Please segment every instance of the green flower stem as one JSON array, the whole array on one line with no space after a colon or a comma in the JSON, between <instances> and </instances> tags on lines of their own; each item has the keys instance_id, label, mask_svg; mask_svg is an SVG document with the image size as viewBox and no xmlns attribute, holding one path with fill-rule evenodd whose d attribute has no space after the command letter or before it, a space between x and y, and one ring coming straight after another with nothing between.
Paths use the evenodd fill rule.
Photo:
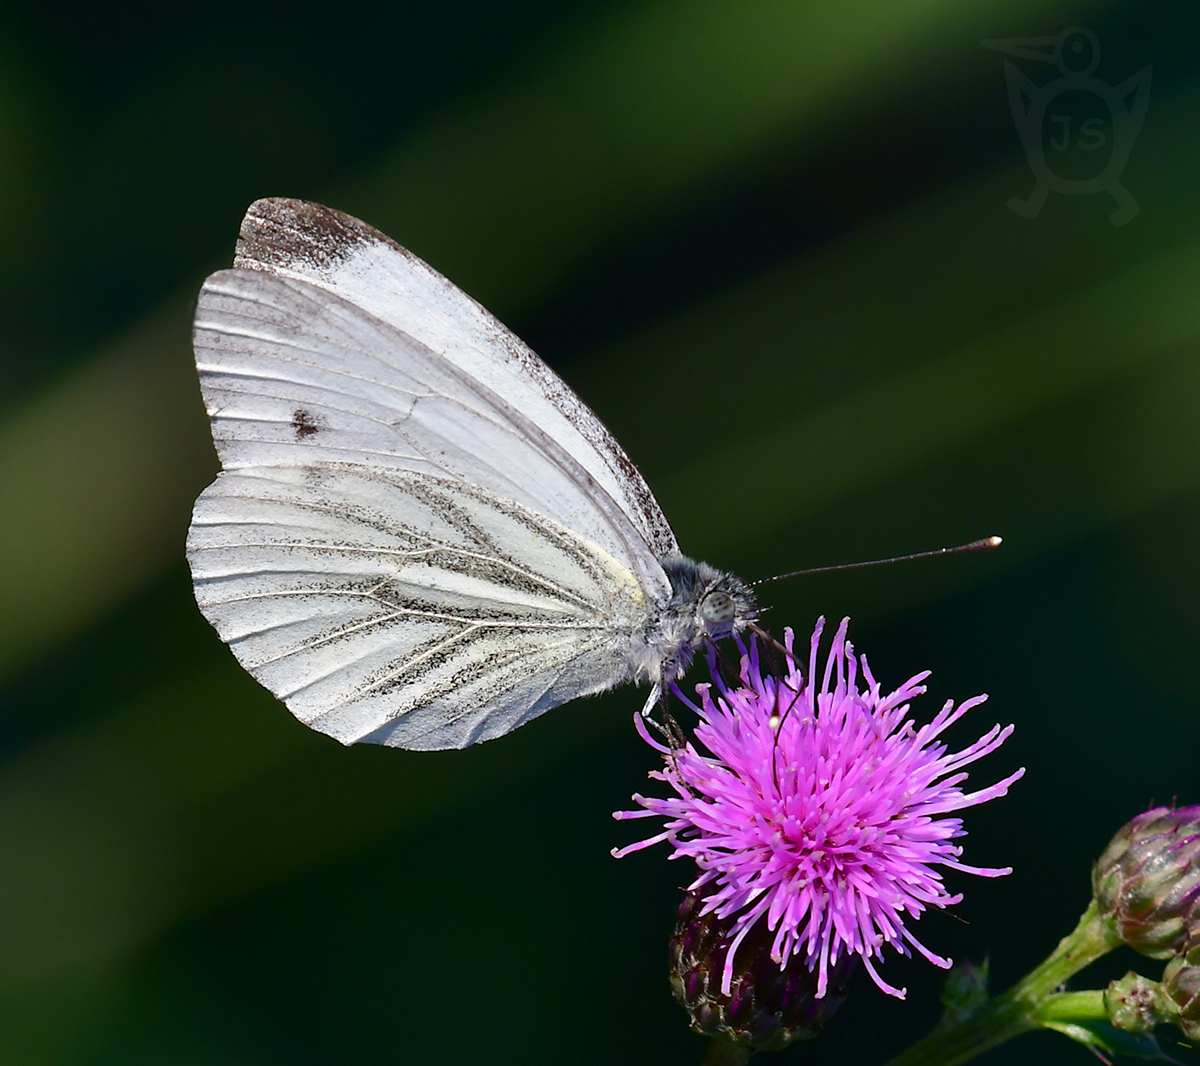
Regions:
<instances>
[{"instance_id":1,"label":"green flower stem","mask_svg":"<svg viewBox=\"0 0 1200 1066\"><path fill-rule=\"evenodd\" d=\"M1094 901L1084 913L1074 931L1063 939L1048 958L1011 988L966 1017L955 1017L949 1014L927 1035L890 1061L886 1066L958 1066L986 1050L1050 1021L1061 1022L1091 1020L1104 1016L1102 1002L1097 1005L1101 992L1056 993L1057 989L1070 977L1121 943L1111 926L1099 918Z\"/></svg>"},{"instance_id":2,"label":"green flower stem","mask_svg":"<svg viewBox=\"0 0 1200 1066\"><path fill-rule=\"evenodd\" d=\"M1040 1026L1050 1022L1063 1022L1108 1021L1109 1015L1104 1002L1104 992L1100 990L1081 991L1061 993L1049 996L1031 1013L1035 1023Z\"/></svg>"}]
</instances>

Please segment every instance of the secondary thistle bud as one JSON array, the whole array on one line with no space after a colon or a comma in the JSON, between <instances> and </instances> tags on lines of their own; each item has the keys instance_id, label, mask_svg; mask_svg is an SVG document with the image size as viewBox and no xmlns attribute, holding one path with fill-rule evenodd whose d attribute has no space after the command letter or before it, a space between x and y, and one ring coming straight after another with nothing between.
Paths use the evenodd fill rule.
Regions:
<instances>
[{"instance_id":1,"label":"secondary thistle bud","mask_svg":"<svg viewBox=\"0 0 1200 1066\"><path fill-rule=\"evenodd\" d=\"M1183 946L1193 914L1200 919L1197 901L1200 896L1200 805L1176 809L1161 807L1140 814L1119 830L1092 869L1093 894L1101 916L1109 920L1122 941L1151 958L1169 958Z\"/></svg>"},{"instance_id":2,"label":"secondary thistle bud","mask_svg":"<svg viewBox=\"0 0 1200 1066\"><path fill-rule=\"evenodd\" d=\"M1123 978L1111 982L1103 995L1103 1001L1111 1023L1115 1028L1132 1033L1150 1032L1159 1024L1170 1019L1171 1011L1164 1002L1160 984L1130 970Z\"/></svg>"},{"instance_id":3,"label":"secondary thistle bud","mask_svg":"<svg viewBox=\"0 0 1200 1066\"><path fill-rule=\"evenodd\" d=\"M990 999L988 988L988 963L976 964L966 960L951 967L943 984L941 999L947 1019L956 1024L960 1024L987 1005Z\"/></svg>"},{"instance_id":4,"label":"secondary thistle bud","mask_svg":"<svg viewBox=\"0 0 1200 1066\"><path fill-rule=\"evenodd\" d=\"M774 935L768 931L765 918L758 920L736 949L729 992L722 992L722 979L733 936L734 920L700 914L704 900L698 892L689 892L682 903L669 947L670 975L674 996L689 1013L692 1030L708 1036L723 1035L755 1051L779 1050L795 1040L814 1037L846 997L846 982L858 963L856 955L846 953L828 966L826 994L817 999L818 976L793 954L783 967L769 955Z\"/></svg>"},{"instance_id":5,"label":"secondary thistle bud","mask_svg":"<svg viewBox=\"0 0 1200 1066\"><path fill-rule=\"evenodd\" d=\"M1200 933L1185 945L1183 950L1168 963L1163 973L1162 988L1166 995L1178 1012L1175 1023L1184 1035L1192 1041L1200 1040Z\"/></svg>"}]
</instances>

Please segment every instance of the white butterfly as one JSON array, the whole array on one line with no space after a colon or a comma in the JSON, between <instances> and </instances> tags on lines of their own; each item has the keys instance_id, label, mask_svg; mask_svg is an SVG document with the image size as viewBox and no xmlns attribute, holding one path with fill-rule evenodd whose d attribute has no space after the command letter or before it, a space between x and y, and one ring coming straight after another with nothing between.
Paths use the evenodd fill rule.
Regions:
<instances>
[{"instance_id":1,"label":"white butterfly","mask_svg":"<svg viewBox=\"0 0 1200 1066\"><path fill-rule=\"evenodd\" d=\"M247 670L307 724L346 743L362 741L416 749L456 748L502 735L558 704L635 679L653 684L648 708L702 646L750 625L756 610L753 594L742 580L681 556L673 533L640 473L595 415L533 352L486 311L429 266L368 225L337 211L296 200L268 199L253 203L243 221L233 269L210 275L200 293L194 331L195 360L223 471L197 500L187 546L199 607Z\"/></svg>"}]
</instances>

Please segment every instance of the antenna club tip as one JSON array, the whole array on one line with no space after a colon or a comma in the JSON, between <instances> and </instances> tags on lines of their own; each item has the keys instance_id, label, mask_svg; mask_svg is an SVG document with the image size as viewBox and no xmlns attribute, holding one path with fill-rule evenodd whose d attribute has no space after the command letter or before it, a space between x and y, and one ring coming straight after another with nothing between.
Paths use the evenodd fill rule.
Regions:
<instances>
[{"instance_id":1,"label":"antenna club tip","mask_svg":"<svg viewBox=\"0 0 1200 1066\"><path fill-rule=\"evenodd\" d=\"M999 547L1003 542L1003 537L996 535L994 535L986 539L990 547Z\"/></svg>"}]
</instances>

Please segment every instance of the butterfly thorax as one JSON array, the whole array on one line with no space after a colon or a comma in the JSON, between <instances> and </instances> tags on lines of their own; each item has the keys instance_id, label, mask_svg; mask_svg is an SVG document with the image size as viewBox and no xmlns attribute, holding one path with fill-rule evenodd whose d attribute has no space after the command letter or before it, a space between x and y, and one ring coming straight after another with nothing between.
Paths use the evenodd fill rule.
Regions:
<instances>
[{"instance_id":1,"label":"butterfly thorax","mask_svg":"<svg viewBox=\"0 0 1200 1066\"><path fill-rule=\"evenodd\" d=\"M648 628L643 649L646 661L635 664L636 674L652 683L667 686L684 673L697 652L707 645L741 631L756 617L757 605L753 591L741 578L679 554L660 560L671 586L672 594L665 608Z\"/></svg>"}]
</instances>

